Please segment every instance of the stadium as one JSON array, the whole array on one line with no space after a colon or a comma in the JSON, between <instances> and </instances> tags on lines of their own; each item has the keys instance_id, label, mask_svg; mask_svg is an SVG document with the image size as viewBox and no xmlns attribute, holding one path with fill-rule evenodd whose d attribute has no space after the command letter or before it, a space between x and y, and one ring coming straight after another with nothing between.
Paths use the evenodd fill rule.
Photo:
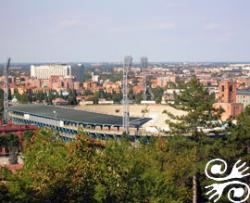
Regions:
<instances>
[{"instance_id":1,"label":"stadium","mask_svg":"<svg viewBox=\"0 0 250 203\"><path fill-rule=\"evenodd\" d=\"M12 120L15 124L22 124L35 125L39 127L48 127L54 130L60 134L65 141L73 139L80 131L87 133L90 136L94 138L107 138L120 137L123 132L122 121L122 117L120 116L105 114L70 108L66 108L57 106L47 105L29 104L31 105L20 105L9 107L9 115ZM130 136L148 136L143 130L141 126L151 120L151 118L145 117L130 117L129 128Z\"/></svg>"}]
</instances>

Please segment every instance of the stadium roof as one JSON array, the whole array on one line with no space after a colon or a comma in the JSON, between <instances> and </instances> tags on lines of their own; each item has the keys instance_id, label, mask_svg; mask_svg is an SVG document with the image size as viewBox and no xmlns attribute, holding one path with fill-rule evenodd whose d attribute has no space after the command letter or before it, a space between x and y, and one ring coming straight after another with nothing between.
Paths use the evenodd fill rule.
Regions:
<instances>
[{"instance_id":1,"label":"stadium roof","mask_svg":"<svg viewBox=\"0 0 250 203\"><path fill-rule=\"evenodd\" d=\"M121 116L117 116L98 113L86 111L78 110L71 108L60 107L58 106L46 105L30 104L28 105L21 105L9 107L9 111L13 111L26 114L47 118L58 120L69 121L80 123L98 125L103 125L122 126L122 118ZM133 127L139 127L150 120L152 119L150 118L146 118L130 117L130 126Z\"/></svg>"}]
</instances>

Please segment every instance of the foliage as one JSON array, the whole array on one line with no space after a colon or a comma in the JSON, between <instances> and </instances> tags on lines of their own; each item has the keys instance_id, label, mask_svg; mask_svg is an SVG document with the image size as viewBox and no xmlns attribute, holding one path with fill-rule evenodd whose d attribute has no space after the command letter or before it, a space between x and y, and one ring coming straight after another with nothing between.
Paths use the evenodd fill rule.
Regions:
<instances>
[{"instance_id":1,"label":"foliage","mask_svg":"<svg viewBox=\"0 0 250 203\"><path fill-rule=\"evenodd\" d=\"M3 136L0 136L0 147L8 147L6 148L17 147L15 148L19 147L19 140L17 136L11 133L12 134L7 134Z\"/></svg>"},{"instance_id":2,"label":"foliage","mask_svg":"<svg viewBox=\"0 0 250 203\"><path fill-rule=\"evenodd\" d=\"M220 150L222 154L226 155L226 158L233 161L237 161L238 157L239 157L243 160L249 161L250 159L250 106L247 106L244 111L237 118L236 123L238 124L231 124L230 127L229 132L226 138L224 139L223 140L223 144L227 146L226 150L223 146Z\"/></svg>"},{"instance_id":3,"label":"foliage","mask_svg":"<svg viewBox=\"0 0 250 203\"><path fill-rule=\"evenodd\" d=\"M212 106L215 102L214 95L209 94L208 90L203 87L203 86L196 77L193 77L186 85L185 87L179 95L175 95L175 103L173 106L177 109L183 110L187 113L181 116L177 116L171 113L167 112L171 119L167 121L173 134L182 135L191 135L197 138L197 136L204 135L203 131L204 129L213 128L221 126L220 117L222 112L220 109L216 109Z\"/></svg>"},{"instance_id":4,"label":"foliage","mask_svg":"<svg viewBox=\"0 0 250 203\"><path fill-rule=\"evenodd\" d=\"M164 94L164 89L160 87L155 87L157 88L153 88L152 90L156 103L161 103L163 92Z\"/></svg>"},{"instance_id":5,"label":"foliage","mask_svg":"<svg viewBox=\"0 0 250 203\"><path fill-rule=\"evenodd\" d=\"M69 93L67 100L68 100L70 105L77 105L77 98L76 100L77 95L76 90L70 90Z\"/></svg>"},{"instance_id":6,"label":"foliage","mask_svg":"<svg viewBox=\"0 0 250 203\"><path fill-rule=\"evenodd\" d=\"M24 92L23 94L19 94L18 90L16 89L14 89L14 97L21 103L26 103L30 102L30 97L28 96L28 92Z\"/></svg>"},{"instance_id":7,"label":"foliage","mask_svg":"<svg viewBox=\"0 0 250 203\"><path fill-rule=\"evenodd\" d=\"M139 93L135 95L135 102L138 104L140 104L143 99L143 93Z\"/></svg>"},{"instance_id":8,"label":"foliage","mask_svg":"<svg viewBox=\"0 0 250 203\"><path fill-rule=\"evenodd\" d=\"M1 200L7 199L11 202L105 202L166 202L187 203L191 201L191 185L192 175L197 172L197 167L204 168L204 163L207 159L219 154L219 151L213 143L212 137L204 140L199 145L190 138L178 136L153 140L148 144L139 143L135 145L129 142L121 140L120 142L110 141L106 142L105 147L90 140L83 135L79 135L76 140L69 143L64 143L48 129L40 129L24 146L23 154L25 162L23 169L20 170L13 174L5 172L1 173L7 183L3 186L4 194L0 193ZM201 155L199 160L196 159L197 149ZM200 179L202 185L207 183Z\"/></svg>"},{"instance_id":9,"label":"foliage","mask_svg":"<svg viewBox=\"0 0 250 203\"><path fill-rule=\"evenodd\" d=\"M4 188L6 195L0 194L3 199L10 199L10 202L190 202L190 185L187 184L190 177L189 172L193 170L189 163L191 156L182 156L187 152L187 148L183 146L181 151L178 152L178 156L173 156L181 145L177 146L175 137L168 142L154 141L150 144L140 144L136 147L129 142L125 141L115 142L111 141L107 142L104 149L92 144L84 135L78 136L76 140L69 143L65 143L53 135L52 131L45 129L41 129L25 146L23 154L25 162L23 169L13 174L4 175L7 182Z\"/></svg>"},{"instance_id":10,"label":"foliage","mask_svg":"<svg viewBox=\"0 0 250 203\"><path fill-rule=\"evenodd\" d=\"M237 118L237 124L229 123L228 128L224 131L225 136L215 138L206 136L204 132L197 130L201 127L212 127L220 123L213 123L219 116L212 106L214 99L194 77L186 86L181 95L176 98L175 106L188 112L182 117L178 118L180 122L173 126L175 134L166 138L153 138L149 144L139 143L131 143L125 140L113 141L106 141L104 145L96 140L91 140L83 134L71 142L65 143L49 129L40 129L34 136L25 132L25 143L23 152L24 162L24 167L15 173L11 173L5 169L0 170L0 178L6 182L0 185L0 202L58 202L109 203L123 202L186 203L192 202L193 177L197 177L197 190L199 195L198 202L208 202L204 187L209 184L204 175L204 169L206 162L214 158L222 158L230 162L241 158L249 162L250 144L250 106ZM183 125L188 128L183 134ZM145 108L143 114L149 110ZM183 136L184 133L191 136Z\"/></svg>"},{"instance_id":11,"label":"foliage","mask_svg":"<svg viewBox=\"0 0 250 203\"><path fill-rule=\"evenodd\" d=\"M111 74L104 74L100 75L100 79L104 81L107 80L112 81L110 82L115 82L123 80L122 79L122 73L114 73L114 72Z\"/></svg>"},{"instance_id":12,"label":"foliage","mask_svg":"<svg viewBox=\"0 0 250 203\"><path fill-rule=\"evenodd\" d=\"M166 88L169 89L175 89L177 87L176 83L170 81L169 83L168 81Z\"/></svg>"}]
</instances>

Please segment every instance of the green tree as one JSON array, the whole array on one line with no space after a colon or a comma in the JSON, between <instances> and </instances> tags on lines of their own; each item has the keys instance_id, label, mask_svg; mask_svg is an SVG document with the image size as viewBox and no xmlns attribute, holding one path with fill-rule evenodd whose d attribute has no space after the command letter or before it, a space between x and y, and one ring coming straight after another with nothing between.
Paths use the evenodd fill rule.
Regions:
<instances>
[{"instance_id":1,"label":"green tree","mask_svg":"<svg viewBox=\"0 0 250 203\"><path fill-rule=\"evenodd\" d=\"M128 94L128 99L130 100L134 100L135 98L135 97L132 87L129 87Z\"/></svg>"},{"instance_id":2,"label":"green tree","mask_svg":"<svg viewBox=\"0 0 250 203\"><path fill-rule=\"evenodd\" d=\"M138 104L140 104L143 99L143 94L141 93L139 93L135 95L135 102Z\"/></svg>"},{"instance_id":3,"label":"green tree","mask_svg":"<svg viewBox=\"0 0 250 203\"><path fill-rule=\"evenodd\" d=\"M128 143L123 141L120 143L116 143L112 142L106 146L102 154L98 158L99 171L97 178L96 192L95 197L98 202L108 203L109 202L145 202L149 197L149 193L148 188L150 184L148 178L144 176L147 164L147 161L142 158L141 149L133 147Z\"/></svg>"},{"instance_id":4,"label":"green tree","mask_svg":"<svg viewBox=\"0 0 250 203\"><path fill-rule=\"evenodd\" d=\"M243 160L249 161L250 159L250 106L247 106L243 112L236 118L236 124L231 124L229 130L226 137L223 140L223 144L228 147L221 147L220 149L222 156L228 160L236 161L240 158Z\"/></svg>"},{"instance_id":5,"label":"green tree","mask_svg":"<svg viewBox=\"0 0 250 203\"><path fill-rule=\"evenodd\" d=\"M113 92L112 95L112 100L116 103L120 103L122 99L122 93L117 93Z\"/></svg>"},{"instance_id":6,"label":"green tree","mask_svg":"<svg viewBox=\"0 0 250 203\"><path fill-rule=\"evenodd\" d=\"M95 91L97 92L94 92L94 94L92 98L90 99L95 103L93 104L98 104L98 103L100 96L99 91Z\"/></svg>"},{"instance_id":7,"label":"green tree","mask_svg":"<svg viewBox=\"0 0 250 203\"><path fill-rule=\"evenodd\" d=\"M155 87L157 88L153 88L152 90L154 97L154 98L156 102L157 103L161 103L163 92L164 94L164 89L160 87Z\"/></svg>"},{"instance_id":8,"label":"green tree","mask_svg":"<svg viewBox=\"0 0 250 203\"><path fill-rule=\"evenodd\" d=\"M18 90L16 89L14 89L14 95L19 102L24 103L28 103L30 100L30 98L27 92L22 93L24 94L19 94Z\"/></svg>"},{"instance_id":9,"label":"green tree","mask_svg":"<svg viewBox=\"0 0 250 203\"><path fill-rule=\"evenodd\" d=\"M56 137L54 137L52 131L47 129L41 129L25 147L23 155L25 160L24 168L16 174L9 175L6 179L7 183L7 186L11 200L10 202L68 202L95 202L94 197L94 190L95 186L94 181L94 175L97 170L94 159L95 149L89 147L88 142L84 139L78 139L68 144L66 144Z\"/></svg>"},{"instance_id":10,"label":"green tree","mask_svg":"<svg viewBox=\"0 0 250 203\"><path fill-rule=\"evenodd\" d=\"M152 177L154 186L150 188L150 202L174 202L178 203L185 202L191 202L190 178L190 174L192 171L192 165L190 164L192 155L188 150L190 145L188 141L185 137L179 137L175 136L168 139L161 139L154 142L145 148L144 154L151 155L147 159L150 163L150 168L147 172L150 177Z\"/></svg>"},{"instance_id":11,"label":"green tree","mask_svg":"<svg viewBox=\"0 0 250 203\"><path fill-rule=\"evenodd\" d=\"M39 132L36 136L32 143L26 147L24 152L25 162L24 168L20 171L18 175L13 176L8 179L8 187L11 194L12 200L14 202L60 202L59 199L64 197L63 195L65 183L62 181L67 179L66 174L67 159L66 161L67 152L65 146L62 142L56 141L51 140L51 132L44 129Z\"/></svg>"},{"instance_id":12,"label":"green tree","mask_svg":"<svg viewBox=\"0 0 250 203\"><path fill-rule=\"evenodd\" d=\"M222 111L223 110L214 108L213 104L215 103L215 98L213 94L209 94L208 90L202 85L196 77L193 77L186 85L184 89L182 90L180 94L175 95L175 102L173 106L174 107L179 110L183 110L185 115L177 116L169 112L164 111L170 116L171 120L166 121L169 125L172 133L178 135L191 135L196 139L205 134L203 130L222 126L220 119Z\"/></svg>"},{"instance_id":13,"label":"green tree","mask_svg":"<svg viewBox=\"0 0 250 203\"><path fill-rule=\"evenodd\" d=\"M165 88L169 89L173 89L177 88L177 87L176 83L170 81L170 82L167 83L167 87Z\"/></svg>"},{"instance_id":14,"label":"green tree","mask_svg":"<svg viewBox=\"0 0 250 203\"><path fill-rule=\"evenodd\" d=\"M69 93L68 100L70 105L77 105L77 98L76 100L77 95L76 90L73 90L69 91Z\"/></svg>"},{"instance_id":15,"label":"green tree","mask_svg":"<svg viewBox=\"0 0 250 203\"><path fill-rule=\"evenodd\" d=\"M124 139L117 141L104 141L94 140L89 138L83 134L78 135L75 140L65 143L57 135L47 128L42 128L33 135L26 135L25 143L23 151L24 163L24 167L20 170L13 174L5 170L0 170L0 178L5 181L4 185L0 185L0 202L43 202L47 203L56 202L68 203L111 202L133 202L190 203L192 200L192 180L198 180L194 182L201 193L204 193L203 189L207 182L201 173L201 169L204 170L204 165L208 159L220 156L223 152L219 150L227 140L226 138L221 138L216 141L212 138L201 136L198 141L191 136L170 136L166 138L151 138L151 142L147 144L139 142L132 143ZM199 198L198 202L208 202L208 200ZM231 146L235 148L229 148L236 150L235 145ZM192 179L195 175L196 179Z\"/></svg>"},{"instance_id":16,"label":"green tree","mask_svg":"<svg viewBox=\"0 0 250 203\"><path fill-rule=\"evenodd\" d=\"M196 142L191 150L195 151L192 163L194 165L194 169L192 181L193 187L193 203L197 203L198 199L198 186L199 162L205 158L201 156L203 153L204 145L203 140L205 135L204 130L214 128L222 125L220 121L220 117L222 112L220 109L214 109L213 105L215 101L214 95L209 94L208 90L202 85L196 77L193 77L185 86L181 93L175 97L175 102L173 106L177 109L185 111L184 115L181 116L177 116L171 113L167 112L171 119L166 122L168 123L172 133L175 135L186 135L190 136Z\"/></svg>"}]
</instances>

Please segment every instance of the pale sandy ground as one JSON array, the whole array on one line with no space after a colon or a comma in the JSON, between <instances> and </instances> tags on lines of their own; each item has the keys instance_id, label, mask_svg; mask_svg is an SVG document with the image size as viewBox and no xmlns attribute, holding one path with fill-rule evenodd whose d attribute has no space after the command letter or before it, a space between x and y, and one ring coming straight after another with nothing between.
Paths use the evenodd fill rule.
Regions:
<instances>
[{"instance_id":1,"label":"pale sandy ground","mask_svg":"<svg viewBox=\"0 0 250 203\"><path fill-rule=\"evenodd\" d=\"M1 156L3 157L0 157L0 166L4 166L9 164L9 157L5 156ZM19 156L18 157L18 163L21 164L23 163L23 159Z\"/></svg>"},{"instance_id":2,"label":"pale sandy ground","mask_svg":"<svg viewBox=\"0 0 250 203\"><path fill-rule=\"evenodd\" d=\"M134 105L129 105L130 112L130 116L140 117L144 117L142 111L143 109L147 108L148 112L144 116L152 118L153 119L143 125L143 128L150 130L150 127L152 131L154 129L153 128L161 130L169 130L168 126L165 121L170 118L165 114L163 114L163 111L166 110L176 115L183 115L184 112L182 111L177 110L167 105L158 104L142 105L136 104L132 104ZM122 105L118 105L117 104L113 105L86 105L75 107L78 109L94 112L108 114L113 115L122 116ZM119 112L115 111L119 110Z\"/></svg>"}]
</instances>

